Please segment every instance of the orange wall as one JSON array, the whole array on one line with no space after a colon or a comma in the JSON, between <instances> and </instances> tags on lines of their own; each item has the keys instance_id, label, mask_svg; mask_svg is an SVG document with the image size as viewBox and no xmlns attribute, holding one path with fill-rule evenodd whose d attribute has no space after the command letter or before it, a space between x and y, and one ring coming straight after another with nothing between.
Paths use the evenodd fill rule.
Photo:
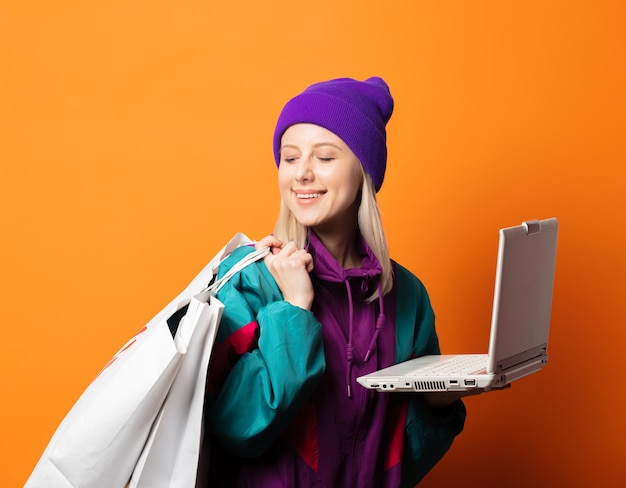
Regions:
<instances>
[{"instance_id":1,"label":"orange wall","mask_svg":"<svg viewBox=\"0 0 626 488\"><path fill-rule=\"evenodd\" d=\"M624 2L377 1L353 0L214 2L206 1L0 2L0 202L1 222L0 285L3 343L0 370L3 398L0 414L0 487L21 487L66 411L117 348L181 289L236 230L258 239L270 231L278 203L270 139L281 104L312 82L338 76L385 76L391 87L398 107L389 127L390 164L380 200L393 256L418 274L431 292L444 352L484 352L487 344L498 229L531 218L559 217L561 224L549 362L544 372L515 384L510 390L469 399L467 428L446 457L425 480L423 487L452 486L617 486L624 478L626 396L620 360L625 342L626 257L624 253L626 173L625 84L626 8ZM604 376L594 366L579 367L584 356L601 361Z\"/></svg>"}]
</instances>

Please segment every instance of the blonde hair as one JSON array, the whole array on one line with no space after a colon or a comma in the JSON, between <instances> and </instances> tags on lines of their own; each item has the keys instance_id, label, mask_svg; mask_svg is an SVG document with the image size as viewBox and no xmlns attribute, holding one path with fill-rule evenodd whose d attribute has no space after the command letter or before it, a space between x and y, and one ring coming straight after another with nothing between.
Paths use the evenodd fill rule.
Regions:
<instances>
[{"instance_id":1,"label":"blonde hair","mask_svg":"<svg viewBox=\"0 0 626 488\"><path fill-rule=\"evenodd\" d=\"M383 296L393 288L393 275L391 261L389 256L386 238L384 232L379 208L377 203L374 182L361 166L363 177L363 183L361 191L361 199L358 210L358 227L361 234L381 265L382 270L380 283ZM310 229L297 221L281 198L280 211L274 229L274 236L284 242L293 241L301 249L306 247ZM368 299L368 302L378 298L378 288Z\"/></svg>"}]
</instances>

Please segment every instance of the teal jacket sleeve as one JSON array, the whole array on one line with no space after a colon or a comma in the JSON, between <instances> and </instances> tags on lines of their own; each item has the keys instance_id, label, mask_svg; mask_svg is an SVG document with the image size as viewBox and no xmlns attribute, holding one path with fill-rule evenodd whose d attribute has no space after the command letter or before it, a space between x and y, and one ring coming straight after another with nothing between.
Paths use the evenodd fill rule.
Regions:
<instances>
[{"instance_id":1,"label":"teal jacket sleeve","mask_svg":"<svg viewBox=\"0 0 626 488\"><path fill-rule=\"evenodd\" d=\"M282 294L262 260L249 266L232 278L219 292L217 298L225 305L210 363L206 421L213 437L224 449L238 456L253 457L262 454L283 431L313 392L325 369L321 326L310 311L294 306L283 300ZM220 265L219 276L223 274L246 253L253 251L249 246L238 249Z\"/></svg>"},{"instance_id":2,"label":"teal jacket sleeve","mask_svg":"<svg viewBox=\"0 0 626 488\"><path fill-rule=\"evenodd\" d=\"M413 487L428 473L450 448L455 437L463 430L466 414L466 410L462 401L458 400L445 409L433 411L425 404L422 394L415 394L410 397L406 422L402 468L402 486ZM419 279L403 267L396 265L397 287L397 362L411 358L431 354L441 354L435 327L435 316L426 289Z\"/></svg>"}]
</instances>

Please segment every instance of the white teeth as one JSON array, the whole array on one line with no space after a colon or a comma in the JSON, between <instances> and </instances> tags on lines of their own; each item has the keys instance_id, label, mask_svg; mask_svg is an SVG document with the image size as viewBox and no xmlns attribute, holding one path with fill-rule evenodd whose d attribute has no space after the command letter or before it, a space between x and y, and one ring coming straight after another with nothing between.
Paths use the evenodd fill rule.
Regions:
<instances>
[{"instance_id":1,"label":"white teeth","mask_svg":"<svg viewBox=\"0 0 626 488\"><path fill-rule=\"evenodd\" d=\"M316 193L318 194L297 194L297 198L304 199L311 199L319 197L322 194Z\"/></svg>"}]
</instances>

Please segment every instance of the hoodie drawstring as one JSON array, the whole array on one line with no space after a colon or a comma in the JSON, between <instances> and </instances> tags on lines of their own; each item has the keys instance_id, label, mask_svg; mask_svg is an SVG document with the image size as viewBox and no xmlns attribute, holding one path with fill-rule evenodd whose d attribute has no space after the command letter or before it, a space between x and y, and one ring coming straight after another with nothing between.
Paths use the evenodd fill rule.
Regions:
<instances>
[{"instance_id":1,"label":"hoodie drawstring","mask_svg":"<svg viewBox=\"0 0 626 488\"><path fill-rule=\"evenodd\" d=\"M385 315L384 310L382 292L382 288L379 280L378 285L379 311L380 309L379 315L376 321L375 330L369 346L365 356L364 361L367 362L371 356L373 351L376 346L376 342L379 335L381 331L385 321Z\"/></svg>"},{"instance_id":2,"label":"hoodie drawstring","mask_svg":"<svg viewBox=\"0 0 626 488\"><path fill-rule=\"evenodd\" d=\"M347 279L344 282L346 286L349 304L349 321L348 340L346 353L347 355L347 369L346 378L347 392L348 398L352 398L351 389L351 384L353 353L353 303L351 290L350 285Z\"/></svg>"},{"instance_id":3,"label":"hoodie drawstring","mask_svg":"<svg viewBox=\"0 0 626 488\"><path fill-rule=\"evenodd\" d=\"M348 340L346 351L347 363L346 382L348 398L352 398L351 386L352 378L353 354L354 349L353 342L353 300L349 280L344 280L347 291L349 306L349 317ZM375 329L363 362L367 362L371 356L376 346L376 342L384 324L386 317L385 317L381 284L378 282L379 314L375 325Z\"/></svg>"}]
</instances>

